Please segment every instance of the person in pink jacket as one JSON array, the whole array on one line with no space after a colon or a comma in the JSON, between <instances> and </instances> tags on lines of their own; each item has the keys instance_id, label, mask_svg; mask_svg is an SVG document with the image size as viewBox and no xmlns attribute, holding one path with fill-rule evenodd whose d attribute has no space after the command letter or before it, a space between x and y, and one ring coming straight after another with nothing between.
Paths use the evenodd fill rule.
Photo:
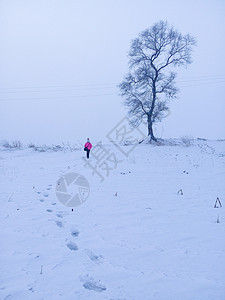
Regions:
<instances>
[{"instance_id":1,"label":"person in pink jacket","mask_svg":"<svg viewBox=\"0 0 225 300\"><path fill-rule=\"evenodd\" d=\"M89 154L92 147L92 143L91 145L89 138L87 138L87 141L84 146L84 151L88 152L87 153L87 159L89 159Z\"/></svg>"}]
</instances>

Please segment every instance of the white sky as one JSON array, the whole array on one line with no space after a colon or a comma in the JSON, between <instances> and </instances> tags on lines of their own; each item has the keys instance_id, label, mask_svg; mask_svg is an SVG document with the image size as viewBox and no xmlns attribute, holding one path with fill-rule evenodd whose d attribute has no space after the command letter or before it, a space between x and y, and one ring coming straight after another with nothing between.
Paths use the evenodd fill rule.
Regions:
<instances>
[{"instance_id":1,"label":"white sky","mask_svg":"<svg viewBox=\"0 0 225 300\"><path fill-rule=\"evenodd\" d=\"M198 45L194 48L193 63L186 69L177 69L178 76L177 85L180 89L178 99L171 102L171 115L156 127L156 136L161 137L177 137L188 135L213 139L225 138L225 17L225 0L191 0L187 1L173 0L169 1L163 0L154 1L150 0L42 0L0 0L0 139L14 140L19 139L24 142L45 143L72 142L85 141L88 136L93 141L105 140L106 135L126 114L116 85L121 82L127 70L128 54L131 40L137 36L139 32L151 26L159 20L166 20L183 34L189 33L196 37Z\"/></svg>"}]
</instances>

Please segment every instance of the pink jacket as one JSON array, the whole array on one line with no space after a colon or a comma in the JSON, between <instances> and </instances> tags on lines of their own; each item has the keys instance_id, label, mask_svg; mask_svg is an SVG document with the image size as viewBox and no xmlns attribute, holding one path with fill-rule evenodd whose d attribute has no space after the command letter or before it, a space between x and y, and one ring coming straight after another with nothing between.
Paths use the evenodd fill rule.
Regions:
<instances>
[{"instance_id":1,"label":"pink jacket","mask_svg":"<svg viewBox=\"0 0 225 300\"><path fill-rule=\"evenodd\" d=\"M91 151L92 146L93 145L89 142L86 142L84 147L87 147L89 151L90 149Z\"/></svg>"}]
</instances>

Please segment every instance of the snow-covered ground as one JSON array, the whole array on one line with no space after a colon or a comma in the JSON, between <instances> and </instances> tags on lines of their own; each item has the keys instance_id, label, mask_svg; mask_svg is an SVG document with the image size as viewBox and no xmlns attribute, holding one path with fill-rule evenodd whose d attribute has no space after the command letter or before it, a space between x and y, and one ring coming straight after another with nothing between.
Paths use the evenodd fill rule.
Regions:
<instances>
[{"instance_id":1,"label":"snow-covered ground","mask_svg":"<svg viewBox=\"0 0 225 300\"><path fill-rule=\"evenodd\" d=\"M120 161L110 169L108 176L104 176L108 170L101 171L105 178L101 183L99 174L92 175L93 171L85 162L83 149L72 152L36 152L32 149L0 151L1 246L0 299L8 300L35 299L61 299L70 300L74 299L143 300L213 300L225 300L225 141L212 141L196 140L193 146L169 145L156 146L147 144L141 144L131 151L127 157L112 145L106 145ZM86 177L90 185L90 194L85 203L72 209L61 204L56 197L55 188L60 177L71 172L80 174ZM218 196L223 207L213 208ZM96 163L91 151L90 165ZM133 145L122 148L125 152Z\"/></svg>"}]
</instances>

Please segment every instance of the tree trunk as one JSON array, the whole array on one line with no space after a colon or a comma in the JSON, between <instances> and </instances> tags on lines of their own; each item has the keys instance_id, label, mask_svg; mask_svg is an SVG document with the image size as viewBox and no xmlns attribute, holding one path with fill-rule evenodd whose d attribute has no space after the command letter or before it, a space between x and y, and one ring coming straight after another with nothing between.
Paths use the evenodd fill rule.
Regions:
<instances>
[{"instance_id":1,"label":"tree trunk","mask_svg":"<svg viewBox=\"0 0 225 300\"><path fill-rule=\"evenodd\" d=\"M153 124L151 119L151 115L148 115L148 136L150 136L151 140L157 141L157 140L154 135L153 130Z\"/></svg>"},{"instance_id":2,"label":"tree trunk","mask_svg":"<svg viewBox=\"0 0 225 300\"><path fill-rule=\"evenodd\" d=\"M154 69L156 74L155 73L155 77L152 83L152 101L151 108L148 114L148 136L150 136L151 140L156 141L158 141L157 140L154 135L153 130L153 123L152 121L153 111L155 107L156 97L156 83L158 76L158 71L154 65L152 61L151 60L151 65Z\"/></svg>"}]
</instances>

